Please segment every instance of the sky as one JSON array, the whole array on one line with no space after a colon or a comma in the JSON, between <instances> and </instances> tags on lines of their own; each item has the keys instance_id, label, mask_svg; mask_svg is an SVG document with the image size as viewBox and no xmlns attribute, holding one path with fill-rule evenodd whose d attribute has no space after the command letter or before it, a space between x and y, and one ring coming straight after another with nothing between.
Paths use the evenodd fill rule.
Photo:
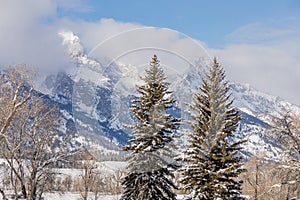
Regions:
<instances>
[{"instance_id":1,"label":"sky","mask_svg":"<svg viewBox=\"0 0 300 200\"><path fill-rule=\"evenodd\" d=\"M300 1L296 0L243 0L230 0L226 1L218 0L205 1L201 0L180 1L174 0L131 1L75 0L0 0L0 67L19 64L25 64L49 70L64 67L69 67L70 63L65 49L62 45L62 40L58 33L63 30L70 30L79 36L84 47L88 51L111 36L134 28L149 27L167 28L181 33L199 42L208 52L212 56L216 56L227 73L228 79L241 83L247 83L259 90L285 99L300 106L300 51ZM181 38L174 38L171 34L161 38L161 42L177 43ZM185 45L182 50L190 51ZM129 41L123 41L125 46Z\"/></svg>"}]
</instances>

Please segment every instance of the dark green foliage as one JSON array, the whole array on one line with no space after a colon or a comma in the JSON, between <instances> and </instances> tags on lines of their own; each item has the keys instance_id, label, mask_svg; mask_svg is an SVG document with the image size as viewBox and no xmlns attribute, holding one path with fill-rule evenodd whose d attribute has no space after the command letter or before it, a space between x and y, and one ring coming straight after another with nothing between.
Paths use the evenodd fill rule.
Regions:
<instances>
[{"instance_id":1,"label":"dark green foliage","mask_svg":"<svg viewBox=\"0 0 300 200\"><path fill-rule=\"evenodd\" d=\"M188 148L183 152L183 156L178 158L185 163L179 170L182 174L181 184L183 184L183 188L191 193L186 199L220 199L224 200L235 199L245 199L240 195L241 187L241 182L237 180L238 175L243 171L241 163L241 158L237 155L241 147L239 145L246 141L233 142L234 135L235 131L239 124L240 116L238 112L235 108L231 107L233 100L230 99L229 88L228 84L224 81L225 77L224 71L214 58L214 63L207 74L203 77L203 82L200 88L201 93L195 93L192 105L190 105L191 112L189 113L191 118L190 124L192 131L189 135Z\"/></svg>"},{"instance_id":2,"label":"dark green foliage","mask_svg":"<svg viewBox=\"0 0 300 200\"><path fill-rule=\"evenodd\" d=\"M151 171L129 173L125 179L123 180L122 184L128 187L123 194L121 200L140 200L144 199L147 200L171 200L176 199L176 194L172 190L172 188L177 188L176 185L166 176L172 176L171 172L166 168L160 168L162 169Z\"/></svg>"},{"instance_id":3,"label":"dark green foliage","mask_svg":"<svg viewBox=\"0 0 300 200\"><path fill-rule=\"evenodd\" d=\"M123 149L130 152L128 168L128 175L123 179L122 183L124 190L121 200L160 200L158 199L167 200L176 199L176 195L172 190L177 188L171 179L172 175L171 171L173 160L172 145L175 135L176 130L178 129L180 120L167 113L167 110L174 106L175 100L168 96L172 93L168 91L169 83L165 82L166 78L164 73L160 65L155 54L150 64L150 68L146 71L146 75L141 79L146 83L136 88L140 96L138 99L133 101L132 112L136 119L137 123L129 127L132 131L132 135L134 138L130 141L130 145L125 146Z\"/></svg>"}]
</instances>

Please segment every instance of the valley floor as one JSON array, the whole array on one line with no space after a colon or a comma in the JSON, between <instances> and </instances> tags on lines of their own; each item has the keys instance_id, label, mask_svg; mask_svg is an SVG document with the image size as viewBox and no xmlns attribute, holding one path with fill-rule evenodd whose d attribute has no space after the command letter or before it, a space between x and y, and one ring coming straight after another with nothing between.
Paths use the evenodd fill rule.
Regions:
<instances>
[{"instance_id":1,"label":"valley floor","mask_svg":"<svg viewBox=\"0 0 300 200\"><path fill-rule=\"evenodd\" d=\"M45 199L46 200L57 200L61 199L66 200L76 200L80 199L80 194L76 193L66 193L62 194L56 193L48 193L44 195ZM100 195L98 199L101 200L118 200L120 197L120 195ZM94 198L92 195L90 199L94 199Z\"/></svg>"},{"instance_id":2,"label":"valley floor","mask_svg":"<svg viewBox=\"0 0 300 200\"><path fill-rule=\"evenodd\" d=\"M44 200L80 200L81 198L80 194L78 193L72 193L66 192L64 193L45 193L44 196ZM101 200L119 200L121 195L100 195L98 199ZM93 200L94 198L94 196L92 194L89 198L89 200ZM182 197L180 194L178 197L178 200L182 199Z\"/></svg>"}]
</instances>

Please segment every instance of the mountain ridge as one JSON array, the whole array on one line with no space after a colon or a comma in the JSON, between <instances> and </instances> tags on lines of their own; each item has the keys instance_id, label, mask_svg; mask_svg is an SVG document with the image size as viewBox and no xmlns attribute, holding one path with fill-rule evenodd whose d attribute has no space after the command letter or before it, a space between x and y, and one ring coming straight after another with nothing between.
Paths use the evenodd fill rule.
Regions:
<instances>
[{"instance_id":1,"label":"mountain ridge","mask_svg":"<svg viewBox=\"0 0 300 200\"><path fill-rule=\"evenodd\" d=\"M129 109L131 100L135 98L134 85L140 83L137 79L139 76L137 71L133 65L112 62L110 66L105 68L101 63L96 60L89 57L80 41L79 37L70 31L59 33L63 38L63 45L67 46L68 53L77 70L77 75L67 73L69 72L60 72L56 75L52 75L46 78L44 84L50 92L49 96L52 100L61 104L66 105L67 109L61 107L62 113L71 120L72 119L77 132L83 137L93 134L99 136L100 144L107 147L104 148L117 150L119 146L125 145L131 134L122 125L132 123L133 119ZM300 113L299 107L279 98L259 91L248 85L230 82L231 92L234 99L234 106L240 110L242 117L237 136L238 139L247 139L248 141L244 148L244 154L248 157L259 152L263 151L272 159L278 159L280 148L270 141L266 140L263 135L267 128L271 116L278 115L287 107L297 113ZM184 116L185 102L191 102L192 94L201 83L201 70L195 71L190 70L183 79L173 84L174 96L178 98L181 104L173 114ZM188 131L183 129L183 132Z\"/></svg>"}]
</instances>

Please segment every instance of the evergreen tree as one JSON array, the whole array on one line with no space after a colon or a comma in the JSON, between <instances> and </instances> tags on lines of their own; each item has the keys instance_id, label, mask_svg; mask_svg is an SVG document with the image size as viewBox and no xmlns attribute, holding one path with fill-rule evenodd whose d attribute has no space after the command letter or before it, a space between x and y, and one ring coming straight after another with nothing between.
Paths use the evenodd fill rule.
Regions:
<instances>
[{"instance_id":1,"label":"evergreen tree","mask_svg":"<svg viewBox=\"0 0 300 200\"><path fill-rule=\"evenodd\" d=\"M203 77L203 82L199 89L202 93L195 93L193 103L189 106L192 112L188 112L191 118L190 124L192 131L189 135L188 147L179 158L184 164L179 170L183 176L180 181L183 185L183 189L190 192L186 199L201 200L213 200L220 199L224 200L239 199L245 199L240 195L241 187L241 182L237 178L239 174L243 171L241 161L241 157L237 155L241 149L240 144L246 141L233 142L235 131L239 124L240 116L236 108L232 107L233 100L230 97L228 84L225 80L225 74L223 68L217 62L215 57L213 65Z\"/></svg>"},{"instance_id":2,"label":"evergreen tree","mask_svg":"<svg viewBox=\"0 0 300 200\"><path fill-rule=\"evenodd\" d=\"M128 145L122 149L130 151L128 169L128 174L122 181L124 191L121 200L170 200L176 199L176 195L172 190L177 188L171 179L172 177L172 169L174 169L172 150L172 144L175 137L175 133L179 126L180 120L167 113L168 110L174 106L175 100L169 97L172 92L168 91L169 83L165 82L166 78L162 68L160 66L156 55L154 55L150 64L150 68L146 70L146 74L142 79L146 84L137 87L137 91L140 95L138 99L134 100L131 111L136 119L137 123L129 127L132 131L133 138Z\"/></svg>"}]
</instances>

